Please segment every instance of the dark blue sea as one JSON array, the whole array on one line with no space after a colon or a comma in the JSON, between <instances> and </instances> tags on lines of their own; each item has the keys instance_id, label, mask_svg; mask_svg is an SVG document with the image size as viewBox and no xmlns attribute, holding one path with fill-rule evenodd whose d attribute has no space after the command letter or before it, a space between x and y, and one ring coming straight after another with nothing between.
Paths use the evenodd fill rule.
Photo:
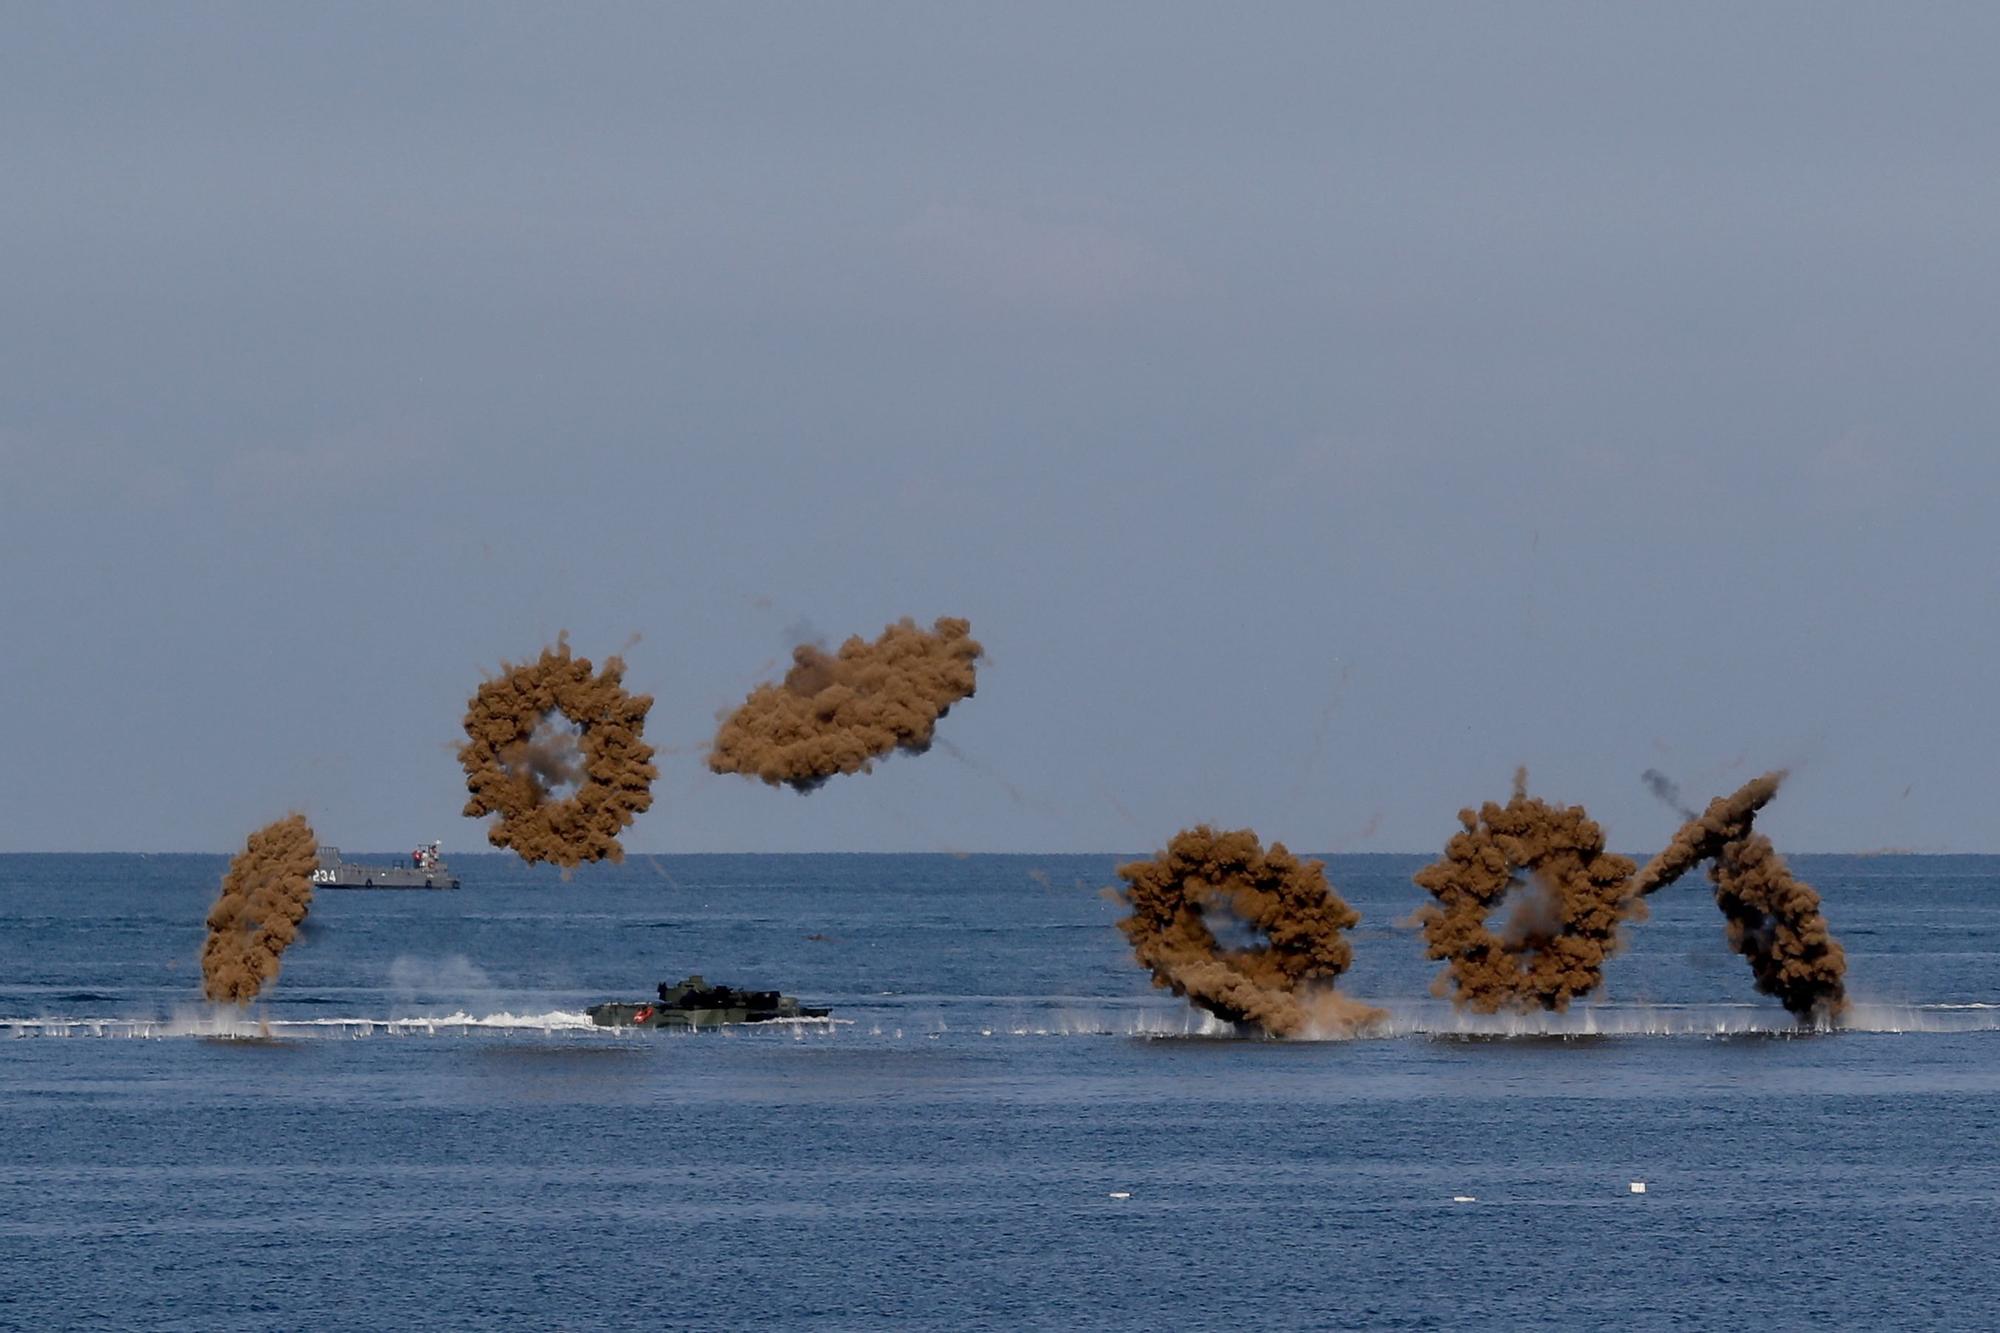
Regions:
<instances>
[{"instance_id":1,"label":"dark blue sea","mask_svg":"<svg viewBox=\"0 0 2000 1333\"><path fill-rule=\"evenodd\" d=\"M0 1328L864 1328L1992 1327L2000 1300L2000 857L1795 857L1848 951L1854 1008L1846 1030L1803 1034L1753 989L1698 878L1656 898L1596 1004L1556 1018L1465 1020L1428 995L1431 971L1409 926L1418 857L1333 857L1332 879L1364 916L1346 989L1389 1010L1387 1036L1323 1043L1233 1039L1147 984L1113 925L1112 856L645 856L563 877L496 855L457 857L458 893L321 893L273 991L246 1015L200 1002L198 952L225 856L0 856ZM686 1035L592 1029L582 1009L692 971L833 1006L835 1021Z\"/></svg>"}]
</instances>

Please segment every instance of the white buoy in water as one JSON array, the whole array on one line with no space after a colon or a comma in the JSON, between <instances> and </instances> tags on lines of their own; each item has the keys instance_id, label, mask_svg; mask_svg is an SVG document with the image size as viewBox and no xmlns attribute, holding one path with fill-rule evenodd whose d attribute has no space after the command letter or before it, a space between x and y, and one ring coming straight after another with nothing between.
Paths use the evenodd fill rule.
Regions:
<instances>
[{"instance_id":1,"label":"white buoy in water","mask_svg":"<svg viewBox=\"0 0 2000 1333\"><path fill-rule=\"evenodd\" d=\"M1452 1200L1455 1203L1472 1203L1477 1201L1475 1196L1461 1195L1455 1195Z\"/></svg>"},{"instance_id":2,"label":"white buoy in water","mask_svg":"<svg viewBox=\"0 0 2000 1333\"><path fill-rule=\"evenodd\" d=\"M1629 1185L1629 1192L1633 1194L1645 1194L1647 1190L1646 1182L1640 1181L1632 1181Z\"/></svg>"},{"instance_id":3,"label":"white buoy in water","mask_svg":"<svg viewBox=\"0 0 2000 1333\"><path fill-rule=\"evenodd\" d=\"M1108 1197L1115 1200L1129 1199L1132 1193L1125 1191L1109 1192Z\"/></svg>"}]
</instances>

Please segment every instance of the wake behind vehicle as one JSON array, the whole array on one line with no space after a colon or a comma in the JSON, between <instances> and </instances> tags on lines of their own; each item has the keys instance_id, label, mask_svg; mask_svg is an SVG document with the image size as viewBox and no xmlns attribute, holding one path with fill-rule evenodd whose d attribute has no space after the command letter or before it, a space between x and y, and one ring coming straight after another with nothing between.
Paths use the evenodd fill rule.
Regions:
<instances>
[{"instance_id":1,"label":"wake behind vehicle","mask_svg":"<svg viewBox=\"0 0 2000 1333\"><path fill-rule=\"evenodd\" d=\"M678 983L658 983L658 1002L609 1002L591 1006L585 1011L597 1026L698 1029L792 1019L819 1019L828 1017L830 1009L801 1006L796 998L773 991L741 990L726 986L709 986L700 974L693 974Z\"/></svg>"},{"instance_id":2,"label":"wake behind vehicle","mask_svg":"<svg viewBox=\"0 0 2000 1333\"><path fill-rule=\"evenodd\" d=\"M427 846L414 849L408 865L364 865L344 861L337 847L323 846L318 847L318 863L310 878L315 889L459 889L460 881L447 867L439 851L440 842L434 841Z\"/></svg>"}]
</instances>

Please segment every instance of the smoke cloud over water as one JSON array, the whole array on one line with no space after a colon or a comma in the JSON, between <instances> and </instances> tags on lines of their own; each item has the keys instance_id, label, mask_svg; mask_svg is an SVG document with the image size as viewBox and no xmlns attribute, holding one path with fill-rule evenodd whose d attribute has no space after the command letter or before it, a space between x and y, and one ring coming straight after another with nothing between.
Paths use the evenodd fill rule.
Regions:
<instances>
[{"instance_id":1,"label":"smoke cloud over water","mask_svg":"<svg viewBox=\"0 0 2000 1333\"><path fill-rule=\"evenodd\" d=\"M1761 775L1732 794L1713 800L1704 812L1682 827L1668 846L1637 873L1634 892L1647 895L1669 885L1702 860L1711 861L1709 873L1730 946L1749 961L1757 990L1774 996L1801 1022L1826 1023L1838 1019L1846 1009L1844 950L1829 930L1817 892L1794 876L1767 837L1753 830L1754 817L1776 794L1786 775L1782 770Z\"/></svg>"},{"instance_id":2,"label":"smoke cloud over water","mask_svg":"<svg viewBox=\"0 0 2000 1333\"><path fill-rule=\"evenodd\" d=\"M944 616L927 631L906 618L888 627L872 644L854 635L833 655L812 644L799 645L783 682L760 684L720 726L707 761L712 772L742 774L807 793L837 775L869 771L874 761L897 750L919 755L931 747L936 724L953 705L975 693L975 664L984 651L970 636L969 621Z\"/></svg>"},{"instance_id":3,"label":"smoke cloud over water","mask_svg":"<svg viewBox=\"0 0 2000 1333\"><path fill-rule=\"evenodd\" d=\"M1443 858L1417 873L1414 881L1436 899L1418 911L1428 956L1448 964L1432 990L1476 1012L1542 1009L1560 1011L1601 984L1605 962L1618 949L1622 924L1643 916L1643 906L1627 887L1635 863L1605 850L1603 831L1580 806L1554 806L1526 794L1526 770L1517 773L1513 795L1504 807L1491 802L1459 813L1462 829L1449 840ZM1513 893L1514 912L1498 933L1489 924L1493 911Z\"/></svg>"},{"instance_id":4,"label":"smoke cloud over water","mask_svg":"<svg viewBox=\"0 0 2000 1333\"><path fill-rule=\"evenodd\" d=\"M249 835L244 850L231 861L218 898L207 917L208 935L202 952L203 992L212 1001L245 1004L280 973L280 955L295 938L313 897L311 875L317 863L317 836L302 814L293 814Z\"/></svg>"},{"instance_id":5,"label":"smoke cloud over water","mask_svg":"<svg viewBox=\"0 0 2000 1333\"><path fill-rule=\"evenodd\" d=\"M504 667L501 675L480 684L462 721L469 740L458 749L470 796L463 813L468 817L499 816L486 835L495 847L510 847L527 862L547 861L570 868L584 861L623 860L619 834L652 805L651 784L657 776L652 749L642 738L651 697L626 693L622 686L623 661L614 654L595 675L589 658L573 658L564 638L533 663ZM555 721L559 716L577 729L573 734ZM573 785L575 791L559 796L560 789Z\"/></svg>"},{"instance_id":6,"label":"smoke cloud over water","mask_svg":"<svg viewBox=\"0 0 2000 1333\"><path fill-rule=\"evenodd\" d=\"M1463 828L1447 845L1445 857L1417 874L1414 880L1437 900L1419 911L1429 956L1447 963L1433 990L1476 1012L1564 1010L1571 1001L1598 989L1605 963L1622 944L1621 926L1645 918L1645 899L1707 860L1729 943L1749 961L1758 991L1775 996L1800 1023L1829 1023L1845 1011L1844 953L1826 925L1815 890L1795 878L1769 841L1752 828L1756 814L1775 796L1786 774L1766 773L1688 819L1666 848L1636 871L1631 860L1605 852L1602 831L1580 807L1554 807L1525 794L1525 772L1518 773L1511 801L1459 812ZM1679 790L1664 775L1649 769L1644 781L1662 799L1682 809ZM1489 920L1504 898L1512 902L1513 914L1496 933Z\"/></svg>"},{"instance_id":7,"label":"smoke cloud over water","mask_svg":"<svg viewBox=\"0 0 2000 1333\"><path fill-rule=\"evenodd\" d=\"M1833 1022L1846 1011L1844 951L1825 922L1817 892L1795 877L1764 834L1728 842L1710 870L1717 903L1724 913L1730 946L1749 961L1757 989L1778 998L1787 1010L1804 1022Z\"/></svg>"},{"instance_id":8,"label":"smoke cloud over water","mask_svg":"<svg viewBox=\"0 0 2000 1333\"><path fill-rule=\"evenodd\" d=\"M1338 993L1332 986L1353 960L1347 933L1361 917L1334 892L1319 861L1302 861L1277 842L1266 851L1252 830L1218 831L1204 825L1179 832L1160 856L1119 866L1117 873L1126 883L1120 895L1133 914L1117 923L1155 983L1229 1023L1249 1025L1276 1036L1351 1036L1386 1017L1381 1011ZM1219 943L1215 927L1226 921L1262 935L1266 942L1230 948Z\"/></svg>"}]
</instances>

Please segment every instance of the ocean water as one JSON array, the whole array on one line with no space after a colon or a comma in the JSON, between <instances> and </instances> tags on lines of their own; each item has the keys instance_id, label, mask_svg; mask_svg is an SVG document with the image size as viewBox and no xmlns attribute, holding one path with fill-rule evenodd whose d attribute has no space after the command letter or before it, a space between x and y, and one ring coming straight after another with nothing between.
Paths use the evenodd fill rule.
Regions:
<instances>
[{"instance_id":1,"label":"ocean water","mask_svg":"<svg viewBox=\"0 0 2000 1333\"><path fill-rule=\"evenodd\" d=\"M1409 927L1418 857L1331 857L1331 877L1364 915L1347 989L1390 1010L1384 1036L1322 1043L1233 1039L1146 983L1113 928L1112 856L649 856L564 877L496 855L453 858L468 887L456 893L321 893L272 993L249 1014L221 1014L198 1000L198 952L224 856L0 856L0 1328L1242 1328L1991 1326L2000 1315L2000 858L1795 857L1848 950L1855 1009L1847 1030L1802 1034L1749 984L1697 879L1657 898L1595 1004L1556 1018L1466 1020L1428 996L1429 965ZM691 1035L594 1030L581 1010L690 971L834 1006L834 1021Z\"/></svg>"}]
</instances>

